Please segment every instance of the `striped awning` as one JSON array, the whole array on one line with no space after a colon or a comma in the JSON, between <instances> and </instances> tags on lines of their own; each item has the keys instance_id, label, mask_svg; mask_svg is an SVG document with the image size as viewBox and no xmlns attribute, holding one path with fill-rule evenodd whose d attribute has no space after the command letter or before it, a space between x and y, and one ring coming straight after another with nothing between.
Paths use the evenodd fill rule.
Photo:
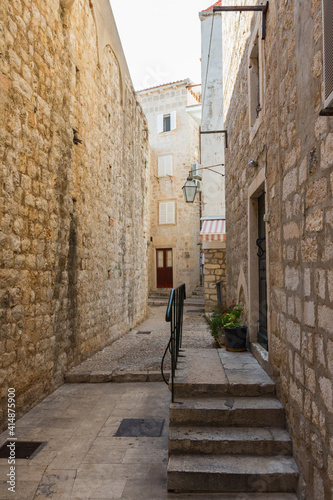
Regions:
<instances>
[{"instance_id":1,"label":"striped awning","mask_svg":"<svg viewBox=\"0 0 333 500\"><path fill-rule=\"evenodd\" d=\"M211 219L209 220L204 220L202 228L200 234L200 241L226 241L226 228L224 219Z\"/></svg>"}]
</instances>

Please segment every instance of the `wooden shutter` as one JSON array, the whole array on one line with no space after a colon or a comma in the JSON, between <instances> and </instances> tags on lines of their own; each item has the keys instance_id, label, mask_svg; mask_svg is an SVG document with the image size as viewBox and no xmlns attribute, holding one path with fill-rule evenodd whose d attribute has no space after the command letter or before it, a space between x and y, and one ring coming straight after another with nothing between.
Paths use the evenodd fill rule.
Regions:
<instances>
[{"instance_id":1,"label":"wooden shutter","mask_svg":"<svg viewBox=\"0 0 333 500\"><path fill-rule=\"evenodd\" d=\"M175 203L174 201L171 201L167 202L160 202L159 205L159 223L160 225L167 224L174 224L175 222Z\"/></svg>"},{"instance_id":2,"label":"wooden shutter","mask_svg":"<svg viewBox=\"0 0 333 500\"><path fill-rule=\"evenodd\" d=\"M172 171L172 156L170 155L164 155L166 156L162 156L158 157L158 177L163 177L167 175L168 175L172 176L173 172Z\"/></svg>"},{"instance_id":3,"label":"wooden shutter","mask_svg":"<svg viewBox=\"0 0 333 500\"><path fill-rule=\"evenodd\" d=\"M324 103L325 107L333 107L333 0L323 0L323 41L324 63L324 83L325 101Z\"/></svg>"},{"instance_id":4,"label":"wooden shutter","mask_svg":"<svg viewBox=\"0 0 333 500\"><path fill-rule=\"evenodd\" d=\"M171 130L177 129L176 128L176 111L172 111L170 114L171 124Z\"/></svg>"},{"instance_id":5,"label":"wooden shutter","mask_svg":"<svg viewBox=\"0 0 333 500\"><path fill-rule=\"evenodd\" d=\"M163 132L163 114L159 114L158 116L157 114L157 132L158 134Z\"/></svg>"}]
</instances>

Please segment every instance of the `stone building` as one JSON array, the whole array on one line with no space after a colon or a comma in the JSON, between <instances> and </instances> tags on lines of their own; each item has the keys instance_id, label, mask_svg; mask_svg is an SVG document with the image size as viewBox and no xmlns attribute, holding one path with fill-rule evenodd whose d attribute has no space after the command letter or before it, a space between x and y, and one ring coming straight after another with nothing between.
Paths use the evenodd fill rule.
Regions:
<instances>
[{"instance_id":1,"label":"stone building","mask_svg":"<svg viewBox=\"0 0 333 500\"><path fill-rule=\"evenodd\" d=\"M285 407L296 460L301 474L299 499L330 500L333 495L333 222L332 192L333 188L333 72L332 3L327 0L294 0L262 2L249 2L238 0L237 6L257 4L268 8L267 13L251 12L223 12L224 119L228 135L226 155L227 275L227 296L244 305L249 330L251 350L258 360L278 380L278 395ZM226 0L222 6L235 6L235 1Z\"/></svg>"},{"instance_id":2,"label":"stone building","mask_svg":"<svg viewBox=\"0 0 333 500\"><path fill-rule=\"evenodd\" d=\"M193 163L198 162L199 148L199 125L187 112L186 107L195 101L194 92L190 90L191 80L184 80L136 92L147 118L149 126L149 139L152 152L151 163L151 203L150 207L151 217L149 261L149 291L165 291L183 282L186 284L187 295L191 294L200 282L200 204L186 204L183 196L182 189Z\"/></svg>"},{"instance_id":3,"label":"stone building","mask_svg":"<svg viewBox=\"0 0 333 500\"><path fill-rule=\"evenodd\" d=\"M149 233L149 149L147 123L140 106L137 102L108 0L51 0L44 2L37 0L2 0L0 8L0 156L1 188L0 345L1 427L5 424L7 387L16 389L18 417L62 383L66 371L126 332L145 317L148 291L147 266L147 245Z\"/></svg>"},{"instance_id":4,"label":"stone building","mask_svg":"<svg viewBox=\"0 0 333 500\"><path fill-rule=\"evenodd\" d=\"M222 47L222 14L213 14L213 6L199 13L201 24L201 69L202 91L202 110L200 148L201 156L200 160L202 181L202 218L201 238L204 257L204 276L205 310L210 311L217 306L217 296L216 283L222 280L221 285L223 298L226 294L225 280L226 274L226 240L225 217L225 204L224 149L226 137L223 121L223 70ZM220 6L222 0L218 0L214 6Z\"/></svg>"}]
</instances>

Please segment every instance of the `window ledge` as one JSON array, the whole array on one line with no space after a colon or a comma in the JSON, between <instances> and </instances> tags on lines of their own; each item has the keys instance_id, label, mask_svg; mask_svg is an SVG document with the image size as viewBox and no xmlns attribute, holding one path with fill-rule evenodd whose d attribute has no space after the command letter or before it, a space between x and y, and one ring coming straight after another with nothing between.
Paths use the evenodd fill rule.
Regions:
<instances>
[{"instance_id":1,"label":"window ledge","mask_svg":"<svg viewBox=\"0 0 333 500\"><path fill-rule=\"evenodd\" d=\"M324 108L320 111L319 116L333 116L333 107L327 107L329 108Z\"/></svg>"}]
</instances>

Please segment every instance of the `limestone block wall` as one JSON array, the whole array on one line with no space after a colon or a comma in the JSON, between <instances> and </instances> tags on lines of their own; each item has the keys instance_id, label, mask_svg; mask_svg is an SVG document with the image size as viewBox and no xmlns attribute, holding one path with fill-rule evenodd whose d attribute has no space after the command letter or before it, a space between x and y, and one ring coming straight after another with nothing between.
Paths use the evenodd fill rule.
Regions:
<instances>
[{"instance_id":1,"label":"limestone block wall","mask_svg":"<svg viewBox=\"0 0 333 500\"><path fill-rule=\"evenodd\" d=\"M226 248L217 249L211 248L212 249L205 248L204 252L205 258L204 286L205 306L205 312L211 312L218 305L216 287L216 283L224 278L226 274ZM222 299L224 303L226 300L226 284L225 280L222 284Z\"/></svg>"},{"instance_id":2,"label":"limestone block wall","mask_svg":"<svg viewBox=\"0 0 333 500\"><path fill-rule=\"evenodd\" d=\"M21 414L62 383L64 374L70 368L123 334L145 317L148 290L147 263L147 243L149 223L149 152L147 122L136 100L129 75L117 49L103 43L109 30L113 38L117 33L115 25L105 25L102 38L96 20L105 7L105 1L75 0L71 2L24 0L2 0L0 8L0 151L1 201L0 262L0 376L1 398L0 426L4 426L7 388L15 387L17 396L17 412ZM108 2L104 19L113 18ZM82 143L74 145L74 129Z\"/></svg>"},{"instance_id":3,"label":"limestone block wall","mask_svg":"<svg viewBox=\"0 0 333 500\"><path fill-rule=\"evenodd\" d=\"M258 276L250 272L258 251L251 235L258 230L253 221L255 217L255 199L262 191L266 192L266 215L269 366L278 379L278 394L286 408L289 429L293 438L294 454L301 473L299 499L332 499L333 485L333 326L333 217L332 204L333 182L333 118L319 115L323 102L322 3L318 0L292 1L284 2L273 0L269 3L266 40L260 43L261 71L261 106L255 126L251 127L249 113L249 51L253 34L260 23L259 14L230 14L224 16L225 110L225 126L228 131L229 147L226 151L227 243L227 294L230 300L239 294L244 293L248 312L255 306L250 299L258 288ZM251 159L257 160L258 166L248 164ZM248 315L249 324L254 319Z\"/></svg>"}]
</instances>

